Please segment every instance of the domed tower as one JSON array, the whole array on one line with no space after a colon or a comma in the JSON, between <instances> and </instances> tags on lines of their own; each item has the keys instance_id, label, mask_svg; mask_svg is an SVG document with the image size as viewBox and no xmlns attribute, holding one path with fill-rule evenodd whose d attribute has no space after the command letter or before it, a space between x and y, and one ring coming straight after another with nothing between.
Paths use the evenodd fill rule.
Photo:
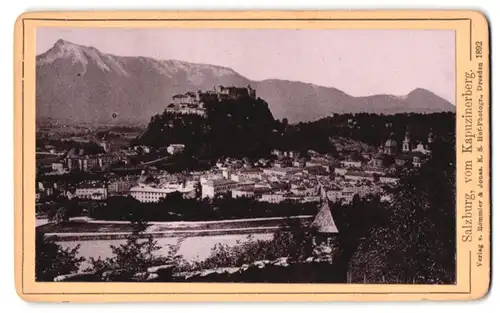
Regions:
<instances>
[{"instance_id":1,"label":"domed tower","mask_svg":"<svg viewBox=\"0 0 500 313\"><path fill-rule=\"evenodd\" d=\"M402 144L402 152L405 153L411 152L413 147L411 146L413 145L411 139L411 135L408 131L407 133L406 131L404 140Z\"/></svg>"},{"instance_id":2,"label":"domed tower","mask_svg":"<svg viewBox=\"0 0 500 313\"><path fill-rule=\"evenodd\" d=\"M397 143L394 139L394 133L391 133L391 134L388 140L385 142L384 147L384 154L392 156L396 155L397 151Z\"/></svg>"}]
</instances>

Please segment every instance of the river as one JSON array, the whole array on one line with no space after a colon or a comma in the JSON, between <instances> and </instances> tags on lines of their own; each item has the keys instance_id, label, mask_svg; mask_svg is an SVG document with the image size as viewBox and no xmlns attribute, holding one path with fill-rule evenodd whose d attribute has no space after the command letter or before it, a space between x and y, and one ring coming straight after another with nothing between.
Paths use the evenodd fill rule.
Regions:
<instances>
[{"instance_id":1,"label":"river","mask_svg":"<svg viewBox=\"0 0 500 313\"><path fill-rule=\"evenodd\" d=\"M230 246L235 246L249 240L248 235L233 235L199 236L183 238L176 237L160 238L155 239L162 248L156 252L159 255L166 255L170 249L169 246L177 244L180 240L180 247L178 253L188 261L200 261L206 259L210 254L211 249L218 243ZM73 248L80 244L79 255L87 259L100 257L103 258L112 257L112 252L111 245L119 245L123 244L127 241L121 238L117 240L97 240L75 241L62 241L58 243L64 248ZM269 233L253 234L250 240L268 240L272 239L273 234ZM88 267L89 263L86 260L81 266L82 269Z\"/></svg>"}]
</instances>

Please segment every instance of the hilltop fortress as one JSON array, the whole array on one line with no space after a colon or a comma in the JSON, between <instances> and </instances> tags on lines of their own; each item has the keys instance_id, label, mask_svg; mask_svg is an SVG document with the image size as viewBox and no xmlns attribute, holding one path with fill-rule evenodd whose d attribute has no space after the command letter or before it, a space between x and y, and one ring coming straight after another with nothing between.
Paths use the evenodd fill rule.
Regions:
<instances>
[{"instance_id":1,"label":"hilltop fortress","mask_svg":"<svg viewBox=\"0 0 500 313\"><path fill-rule=\"evenodd\" d=\"M227 87L220 85L212 90L203 91L199 90L196 92L187 92L184 94L177 94L172 97L172 102L167 106L166 111L168 112L180 114L194 114L204 116L206 113L205 103L212 101L221 101L231 99L237 99L241 97L249 97L256 98L256 90L249 85L246 87L237 87L231 86Z\"/></svg>"}]
</instances>

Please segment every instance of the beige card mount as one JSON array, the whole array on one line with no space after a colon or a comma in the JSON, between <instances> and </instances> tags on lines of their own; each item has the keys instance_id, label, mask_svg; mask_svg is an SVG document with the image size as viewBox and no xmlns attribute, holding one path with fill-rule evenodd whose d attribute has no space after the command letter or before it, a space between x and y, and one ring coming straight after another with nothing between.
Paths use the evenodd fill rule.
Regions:
<instances>
[{"instance_id":1,"label":"beige card mount","mask_svg":"<svg viewBox=\"0 0 500 313\"><path fill-rule=\"evenodd\" d=\"M15 255L16 291L26 301L70 302L191 301L355 301L466 300L482 298L489 291L491 266L490 185L490 65L488 24L481 12L429 11L68 12L32 12L21 15L15 25Z\"/></svg>"}]
</instances>

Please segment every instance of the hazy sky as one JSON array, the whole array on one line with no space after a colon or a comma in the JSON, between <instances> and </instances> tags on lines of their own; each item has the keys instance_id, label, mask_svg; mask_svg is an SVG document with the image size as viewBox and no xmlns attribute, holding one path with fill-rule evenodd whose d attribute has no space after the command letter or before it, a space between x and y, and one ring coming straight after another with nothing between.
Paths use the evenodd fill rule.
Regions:
<instances>
[{"instance_id":1,"label":"hazy sky","mask_svg":"<svg viewBox=\"0 0 500 313\"><path fill-rule=\"evenodd\" d=\"M337 88L353 96L363 96L377 94L404 95L418 87L427 89L455 104L455 38L454 31L442 30L339 30L205 29L142 29L90 28L40 28L37 32L37 55L51 48L59 38L82 45L93 46L103 52L126 56L147 56L160 59L172 59L230 67L242 75L253 80L260 80L272 78L294 80Z\"/></svg>"}]
</instances>

